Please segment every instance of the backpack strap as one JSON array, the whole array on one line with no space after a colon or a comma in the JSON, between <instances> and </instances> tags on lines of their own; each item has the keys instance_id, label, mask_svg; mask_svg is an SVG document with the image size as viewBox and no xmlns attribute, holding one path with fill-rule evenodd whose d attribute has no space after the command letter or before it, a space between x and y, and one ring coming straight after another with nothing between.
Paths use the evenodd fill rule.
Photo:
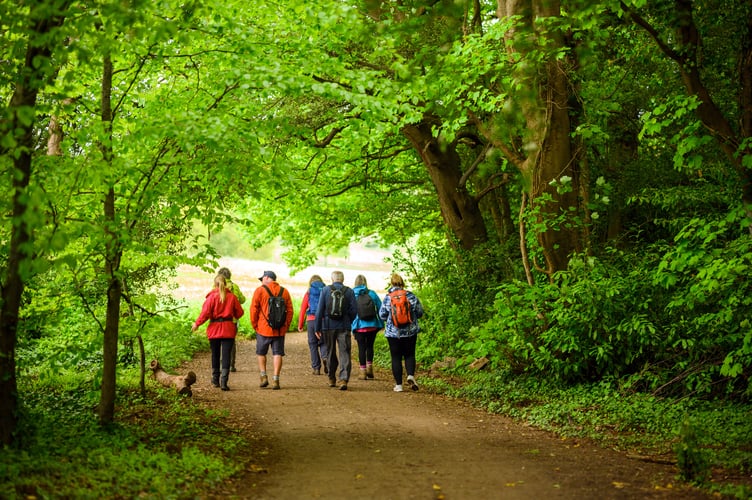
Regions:
<instances>
[{"instance_id":1,"label":"backpack strap","mask_svg":"<svg viewBox=\"0 0 752 500\"><path fill-rule=\"evenodd\" d=\"M271 291L266 285L262 285L262 286L270 297L274 297L274 293L273 295ZM284 290L285 289L281 286L280 285L280 290L276 297L282 297Z\"/></svg>"}]
</instances>

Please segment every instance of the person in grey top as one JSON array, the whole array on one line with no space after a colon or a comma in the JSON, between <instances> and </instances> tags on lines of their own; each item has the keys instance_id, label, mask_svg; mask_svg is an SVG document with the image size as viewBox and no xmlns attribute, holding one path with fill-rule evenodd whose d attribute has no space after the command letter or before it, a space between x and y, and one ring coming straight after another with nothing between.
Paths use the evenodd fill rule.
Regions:
<instances>
[{"instance_id":1,"label":"person in grey top","mask_svg":"<svg viewBox=\"0 0 752 500\"><path fill-rule=\"evenodd\" d=\"M332 284L323 288L315 319L315 330L317 338L323 338L327 349L327 360L329 383L329 387L337 387L341 390L347 390L348 383L351 372L351 348L352 344L351 331L351 325L357 314L355 296L352 289L344 285L344 274L340 271L333 271L331 275Z\"/></svg>"}]
</instances>

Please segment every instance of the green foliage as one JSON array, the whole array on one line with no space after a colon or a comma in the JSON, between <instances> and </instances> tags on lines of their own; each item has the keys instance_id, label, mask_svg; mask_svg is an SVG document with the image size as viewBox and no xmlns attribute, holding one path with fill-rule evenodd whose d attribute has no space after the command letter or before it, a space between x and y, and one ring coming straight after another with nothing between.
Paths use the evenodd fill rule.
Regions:
<instances>
[{"instance_id":1,"label":"green foliage","mask_svg":"<svg viewBox=\"0 0 752 500\"><path fill-rule=\"evenodd\" d=\"M5 449L0 459L0 498L22 498L33 496L44 498L72 497L77 498L126 497L193 498L216 486L244 467L237 459L238 449L247 447L233 431L224 427L221 415L202 411L188 399L176 398L174 391L154 386L147 380L147 396L142 398L139 391L140 371L130 358L119 364L119 391L117 424L104 428L98 426L91 409L97 404L101 362L101 335L85 310L73 306L48 325L38 323L41 328L32 335L23 336L18 348L19 390L22 404L18 447ZM173 369L200 349L209 348L205 335L191 332L190 325L195 317L194 310L183 314L155 316L143 325L135 326L136 318L124 317L122 329L126 346L135 327L143 338L148 363L157 358L166 370Z\"/></svg>"},{"instance_id":2,"label":"green foliage","mask_svg":"<svg viewBox=\"0 0 752 500\"><path fill-rule=\"evenodd\" d=\"M570 381L587 380L603 377L619 377L641 366L659 344L656 331L655 318L650 306L650 285L635 275L622 275L616 268L592 258L581 258L570 261L570 270L558 274L554 284L542 283L532 287L522 282L510 282L499 287L494 304L495 315L486 323L472 332L475 343L491 342L499 347L490 355L492 362L515 372L531 371L550 374L557 378ZM468 361L477 354L474 343L469 342L464 346L469 355Z\"/></svg>"},{"instance_id":3,"label":"green foliage","mask_svg":"<svg viewBox=\"0 0 752 500\"><path fill-rule=\"evenodd\" d=\"M749 238L740 231L740 223L746 219L738 213L715 223L693 221L683 230L661 260L632 261L623 253L613 251L608 261L591 258L573 258L568 270L558 274L554 283L539 283L532 287L522 282L509 282L499 286L494 303L494 315L485 324L473 329L461 345L467 363L482 355L490 358L493 364L515 373L535 373L573 382L602 379L628 379L632 387L667 393L724 394L749 395L750 351L750 323L744 312L749 308L752 292L747 286L751 255ZM645 279L648 267L654 269Z\"/></svg>"},{"instance_id":4,"label":"green foliage","mask_svg":"<svg viewBox=\"0 0 752 500\"><path fill-rule=\"evenodd\" d=\"M679 469L681 478L686 481L701 484L707 479L709 471L708 468L708 461L705 453L699 447L698 428L685 418L682 422L679 432L679 440L675 446L675 450L677 458L677 465Z\"/></svg>"},{"instance_id":5,"label":"green foliage","mask_svg":"<svg viewBox=\"0 0 752 500\"><path fill-rule=\"evenodd\" d=\"M140 496L166 498L193 498L216 486L243 467L237 460L238 448L248 446L233 432L224 426L221 415L213 415L198 408L188 399L176 400L173 392L159 389L143 399L133 390L125 391L120 400L120 423L107 428L97 426L91 414L91 403L76 390L55 390L50 387L36 387L24 392L22 440L23 449L6 448L0 457L0 495L4 498L100 498L109 497L130 498Z\"/></svg>"},{"instance_id":6,"label":"green foliage","mask_svg":"<svg viewBox=\"0 0 752 500\"><path fill-rule=\"evenodd\" d=\"M752 326L746 313L752 306L752 289L748 278L752 265L752 242L746 233L749 222L740 208L724 217L713 220L694 218L677 234L674 244L661 261L654 278L655 285L664 288L668 294L668 301L666 305L668 345L688 354L680 363L697 393L706 393L711 390L710 383L725 381L727 391L740 390L752 395L752 386L747 382L752 372ZM705 368L698 373L698 365Z\"/></svg>"},{"instance_id":7,"label":"green foliage","mask_svg":"<svg viewBox=\"0 0 752 500\"><path fill-rule=\"evenodd\" d=\"M472 328L490 316L490 305L493 300L493 290L484 285L488 279L502 281L510 271L503 256L496 253L492 245L481 246L469 252L460 251L450 248L444 237L439 235L431 236L427 235L419 240L416 244L394 254L393 261L396 270L403 272L406 278L414 285L426 312L420 327L426 332L422 346L417 355L424 360L433 360L456 355L463 344L473 337ZM481 346L490 353L493 349L493 344Z\"/></svg>"}]
</instances>

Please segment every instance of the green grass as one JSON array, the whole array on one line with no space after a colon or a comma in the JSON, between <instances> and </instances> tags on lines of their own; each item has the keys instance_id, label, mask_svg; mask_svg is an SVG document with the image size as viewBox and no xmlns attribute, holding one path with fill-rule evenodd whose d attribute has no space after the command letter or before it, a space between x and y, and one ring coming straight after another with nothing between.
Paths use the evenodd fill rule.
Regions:
<instances>
[{"instance_id":1,"label":"green grass","mask_svg":"<svg viewBox=\"0 0 752 500\"><path fill-rule=\"evenodd\" d=\"M48 390L24 394L20 447L3 449L0 459L0 499L33 498L195 498L210 490L245 466L239 457L249 460L247 445L238 432L224 425L221 414L200 409L188 398L176 398L173 390L151 390L145 399L136 391L121 393L117 411L117 423L108 427L97 425L91 401L82 391L52 392Z\"/></svg>"}]
</instances>

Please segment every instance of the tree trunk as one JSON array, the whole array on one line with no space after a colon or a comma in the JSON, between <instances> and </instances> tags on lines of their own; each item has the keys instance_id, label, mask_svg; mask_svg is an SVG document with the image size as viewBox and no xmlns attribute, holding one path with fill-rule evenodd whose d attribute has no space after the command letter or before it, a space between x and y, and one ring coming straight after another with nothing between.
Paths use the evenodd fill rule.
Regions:
<instances>
[{"instance_id":1,"label":"tree trunk","mask_svg":"<svg viewBox=\"0 0 752 500\"><path fill-rule=\"evenodd\" d=\"M16 141L15 145L10 247L8 253L6 272L2 286L2 307L0 311L0 445L10 445L14 440L18 422L18 401L15 354L19 313L26 278L23 271L24 264L31 259L32 254L28 246L33 228L29 227L25 216L29 209L26 199L32 173L32 152L35 147L33 133L35 122L22 117L35 108L39 91L46 83L49 77L47 64L39 62L50 58L55 38L48 35L63 23L64 17L60 16L35 19L33 6L30 15L30 32L24 64L18 73L21 77L15 84L15 89L8 106L13 118L8 123L0 125L0 136L12 135Z\"/></svg>"},{"instance_id":2,"label":"tree trunk","mask_svg":"<svg viewBox=\"0 0 752 500\"><path fill-rule=\"evenodd\" d=\"M101 424L107 424L113 421L116 391L116 375L120 309L122 294L122 283L119 273L122 254L122 246L117 235L115 211L115 192L114 187L110 186L105 196L103 205L106 243L105 248L105 269L108 279L106 318L103 343L103 371L99 410L99 420ZM105 165L111 168L113 156L112 145L112 115L111 98L113 69L110 55L105 55L102 82L102 121L107 132L106 137L106 143L101 145L102 154Z\"/></svg>"},{"instance_id":3,"label":"tree trunk","mask_svg":"<svg viewBox=\"0 0 752 500\"><path fill-rule=\"evenodd\" d=\"M581 250L580 233L574 220L579 208L577 197L577 159L573 153L570 141L571 132L568 83L568 78L562 62L553 58L543 63L542 76L538 74L538 67L517 75L528 89L528 93L516 96L525 117L527 134L523 143L535 145L524 160L516 163L529 184L529 207L536 215L538 226L547 228L535 233L545 261L543 271L549 275L567 268L570 253ZM520 16L524 23L520 30L512 30L507 34L509 50L519 52L525 55L533 41L540 37L547 40L547 50L565 46L562 35L554 31L536 32L535 19L560 16L560 6L558 0L498 0L497 11L498 17ZM564 177L571 180L570 189L557 189ZM562 219L563 223L553 223L558 218Z\"/></svg>"},{"instance_id":4,"label":"tree trunk","mask_svg":"<svg viewBox=\"0 0 752 500\"><path fill-rule=\"evenodd\" d=\"M428 119L424 119L421 123L404 127L403 132L421 158L428 172L436 191L442 216L447 226L462 247L467 250L474 248L477 244L486 242L488 237L485 225L477 202L461 184L462 175L461 160L455 149L448 145L443 149L437 139L433 137L430 124Z\"/></svg>"}]
</instances>

